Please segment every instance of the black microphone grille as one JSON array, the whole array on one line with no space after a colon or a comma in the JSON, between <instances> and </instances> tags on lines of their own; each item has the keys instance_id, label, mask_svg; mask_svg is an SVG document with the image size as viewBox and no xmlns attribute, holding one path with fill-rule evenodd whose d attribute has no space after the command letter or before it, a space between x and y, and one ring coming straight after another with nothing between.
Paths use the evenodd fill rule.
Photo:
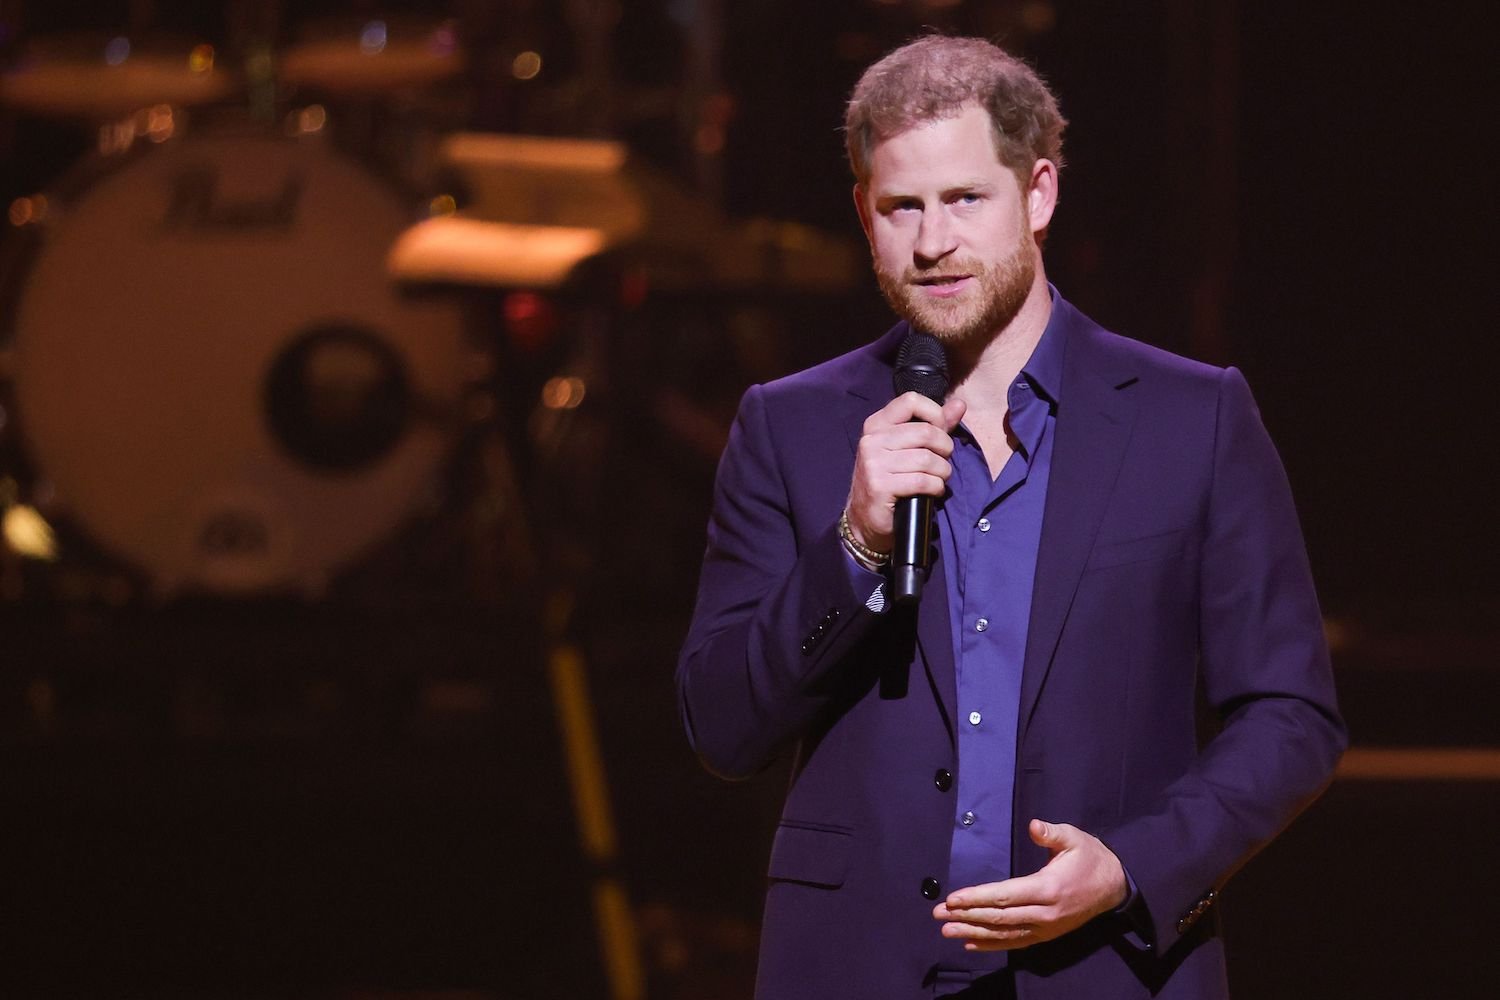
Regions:
<instances>
[{"instance_id":1,"label":"black microphone grille","mask_svg":"<svg viewBox=\"0 0 1500 1000\"><path fill-rule=\"evenodd\" d=\"M945 354L939 341L932 335L914 328L908 331L899 349L893 381L896 396L912 390L941 403L948 391L948 374Z\"/></svg>"}]
</instances>

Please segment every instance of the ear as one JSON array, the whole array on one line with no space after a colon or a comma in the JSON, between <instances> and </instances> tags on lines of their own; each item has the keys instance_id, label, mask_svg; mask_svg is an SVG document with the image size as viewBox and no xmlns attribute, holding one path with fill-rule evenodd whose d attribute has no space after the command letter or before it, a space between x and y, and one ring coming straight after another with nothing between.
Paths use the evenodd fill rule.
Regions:
<instances>
[{"instance_id":1,"label":"ear","mask_svg":"<svg viewBox=\"0 0 1500 1000\"><path fill-rule=\"evenodd\" d=\"M1055 163L1045 158L1039 158L1033 166L1026 196L1026 204L1029 217L1029 224L1033 233L1039 233L1049 225L1057 203L1059 175Z\"/></svg>"},{"instance_id":2,"label":"ear","mask_svg":"<svg viewBox=\"0 0 1500 1000\"><path fill-rule=\"evenodd\" d=\"M866 193L862 185L857 183L852 190L853 198L861 226L869 243L873 248L873 240L870 210L866 198Z\"/></svg>"}]
</instances>

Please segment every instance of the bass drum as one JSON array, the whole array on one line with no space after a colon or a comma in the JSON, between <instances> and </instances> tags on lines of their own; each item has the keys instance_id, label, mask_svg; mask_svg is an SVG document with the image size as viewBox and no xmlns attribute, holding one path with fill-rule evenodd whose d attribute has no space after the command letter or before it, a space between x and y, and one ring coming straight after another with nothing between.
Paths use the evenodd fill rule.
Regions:
<instances>
[{"instance_id":1,"label":"bass drum","mask_svg":"<svg viewBox=\"0 0 1500 1000\"><path fill-rule=\"evenodd\" d=\"M414 214L381 180L311 136L226 133L170 141L92 173L95 179L43 201L46 217L22 227L38 237L11 309L10 375L26 452L65 514L105 549L140 568L161 597L188 591L322 593L332 574L373 547L436 490L475 364L456 301L405 296L386 275L386 252Z\"/></svg>"}]
</instances>

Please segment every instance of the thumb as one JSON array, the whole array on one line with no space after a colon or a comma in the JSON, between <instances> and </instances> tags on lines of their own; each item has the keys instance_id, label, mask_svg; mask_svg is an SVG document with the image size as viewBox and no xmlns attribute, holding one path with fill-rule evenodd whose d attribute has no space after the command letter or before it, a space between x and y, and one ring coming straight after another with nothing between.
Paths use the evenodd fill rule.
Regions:
<instances>
[{"instance_id":1,"label":"thumb","mask_svg":"<svg viewBox=\"0 0 1500 1000\"><path fill-rule=\"evenodd\" d=\"M942 411L943 427L945 431L951 433L957 426L966 412L967 405L964 400L957 398L950 398L943 404Z\"/></svg>"},{"instance_id":2,"label":"thumb","mask_svg":"<svg viewBox=\"0 0 1500 1000\"><path fill-rule=\"evenodd\" d=\"M1029 833L1034 843L1056 853L1074 845L1076 829L1068 824L1049 823L1040 819L1033 819L1029 825Z\"/></svg>"}]
</instances>

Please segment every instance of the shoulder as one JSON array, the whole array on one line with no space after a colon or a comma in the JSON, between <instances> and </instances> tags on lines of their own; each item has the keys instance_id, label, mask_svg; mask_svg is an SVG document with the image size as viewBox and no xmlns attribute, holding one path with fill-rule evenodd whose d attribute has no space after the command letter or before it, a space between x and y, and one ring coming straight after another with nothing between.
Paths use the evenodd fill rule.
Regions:
<instances>
[{"instance_id":1,"label":"shoulder","mask_svg":"<svg viewBox=\"0 0 1500 1000\"><path fill-rule=\"evenodd\" d=\"M1198 361L1106 329L1066 302L1061 302L1069 329L1065 365L1075 376L1100 378L1117 388L1136 385L1149 390L1151 398L1161 401L1182 400L1215 401L1228 385L1245 382L1238 370Z\"/></svg>"},{"instance_id":2,"label":"shoulder","mask_svg":"<svg viewBox=\"0 0 1500 1000\"><path fill-rule=\"evenodd\" d=\"M872 400L882 403L891 395L891 376L895 353L907 326L901 322L875 340L849 352L784 377L754 386L747 392L742 407L765 407L780 413L820 412L827 416L830 407L840 409L851 400Z\"/></svg>"}]
</instances>

